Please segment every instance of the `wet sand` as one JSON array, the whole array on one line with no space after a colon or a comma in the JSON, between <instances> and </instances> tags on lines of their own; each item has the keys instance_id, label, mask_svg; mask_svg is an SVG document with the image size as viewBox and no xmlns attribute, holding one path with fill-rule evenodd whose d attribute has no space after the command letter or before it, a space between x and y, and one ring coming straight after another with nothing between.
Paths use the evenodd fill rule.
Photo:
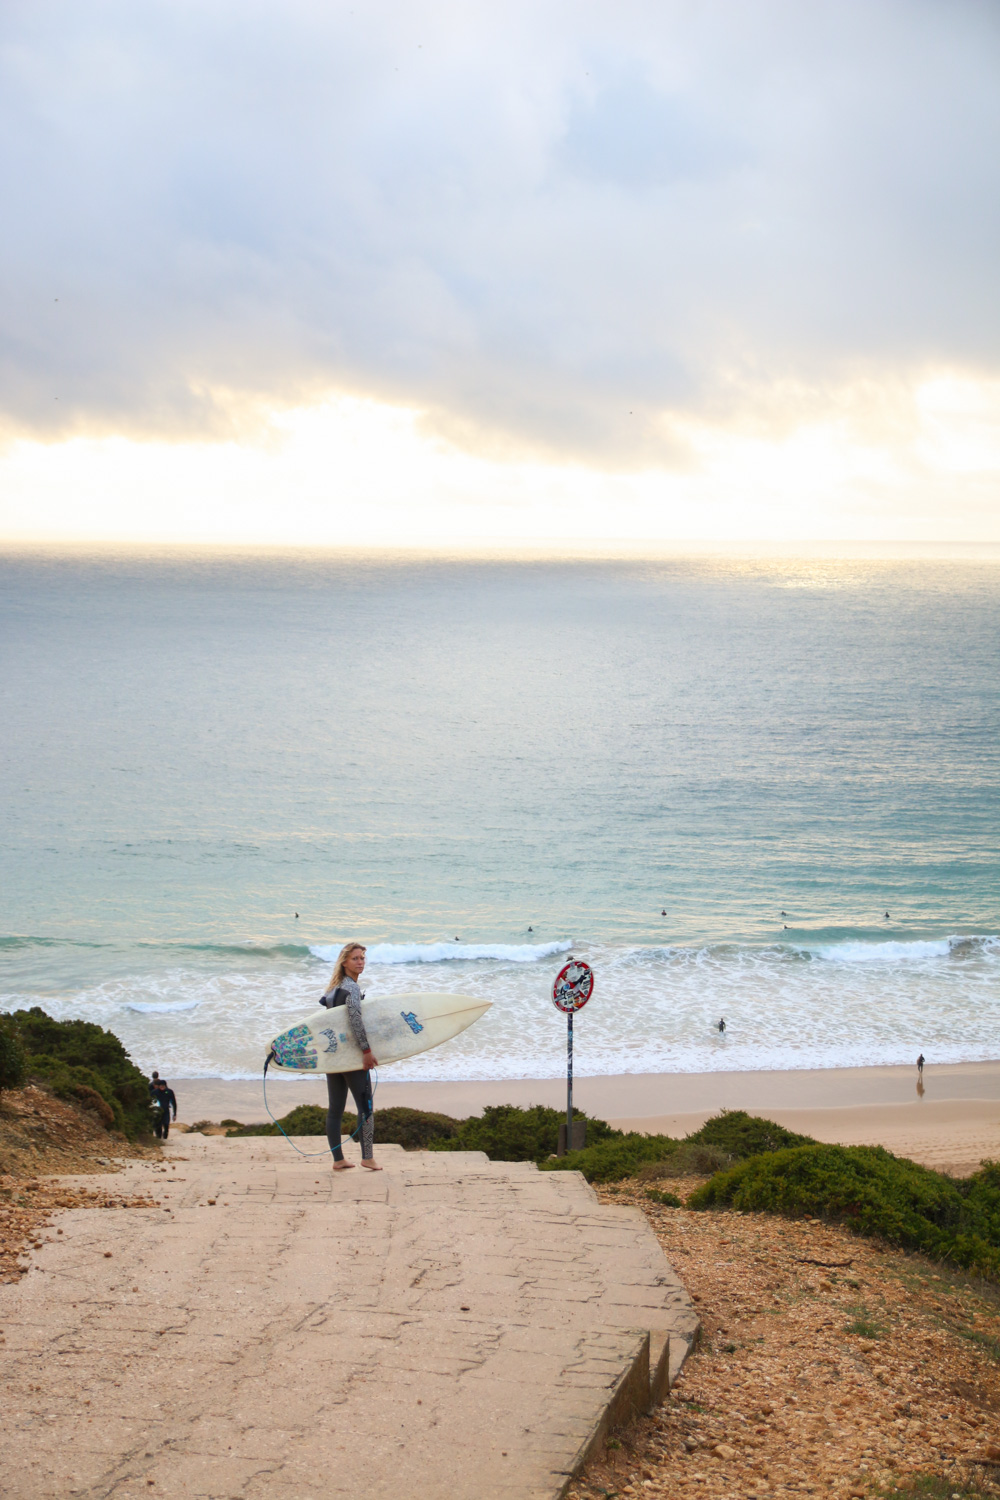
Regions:
<instances>
[{"instance_id":1,"label":"wet sand","mask_svg":"<svg viewBox=\"0 0 1000 1500\"><path fill-rule=\"evenodd\" d=\"M874 1143L939 1168L971 1172L984 1157L1000 1157L1000 1062L925 1066L921 1096L915 1067L897 1067L733 1073L622 1075L576 1079L573 1102L580 1108L621 1128L684 1136L722 1108L743 1109L762 1114L817 1139L845 1144ZM398 1104L465 1117L491 1104L545 1104L560 1108L565 1106L565 1080L526 1080L394 1083L384 1075L377 1088L376 1110ZM266 1119L259 1082L174 1079L170 1080L177 1094L181 1122L234 1118L245 1123ZM290 1080L280 1075L268 1080L268 1103L278 1117L299 1103L326 1104L323 1079Z\"/></svg>"}]
</instances>

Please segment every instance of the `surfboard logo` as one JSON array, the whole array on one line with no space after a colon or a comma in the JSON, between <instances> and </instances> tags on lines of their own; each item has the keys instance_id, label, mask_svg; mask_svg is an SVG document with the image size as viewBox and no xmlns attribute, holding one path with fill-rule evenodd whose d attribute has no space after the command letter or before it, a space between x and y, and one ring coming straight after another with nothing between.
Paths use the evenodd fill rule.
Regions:
<instances>
[{"instance_id":1,"label":"surfboard logo","mask_svg":"<svg viewBox=\"0 0 1000 1500\"><path fill-rule=\"evenodd\" d=\"M325 1028L318 1034L327 1037L329 1045L323 1050L327 1053L336 1053L338 1045L336 1031L332 1028Z\"/></svg>"},{"instance_id":2,"label":"surfboard logo","mask_svg":"<svg viewBox=\"0 0 1000 1500\"><path fill-rule=\"evenodd\" d=\"M414 1034L418 1034L424 1029L421 1023L417 1019L415 1013L411 1012L402 1012L401 1016Z\"/></svg>"}]
</instances>

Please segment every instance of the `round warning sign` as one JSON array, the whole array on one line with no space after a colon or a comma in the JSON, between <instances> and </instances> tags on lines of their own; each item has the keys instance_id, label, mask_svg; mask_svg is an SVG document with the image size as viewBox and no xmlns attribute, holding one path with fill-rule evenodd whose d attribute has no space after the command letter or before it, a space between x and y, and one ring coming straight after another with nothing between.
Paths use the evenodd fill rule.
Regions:
<instances>
[{"instance_id":1,"label":"round warning sign","mask_svg":"<svg viewBox=\"0 0 1000 1500\"><path fill-rule=\"evenodd\" d=\"M563 967L554 982L552 998L556 1007L565 1014L579 1011L591 997L593 992L594 978L592 969L584 962L572 959Z\"/></svg>"}]
</instances>

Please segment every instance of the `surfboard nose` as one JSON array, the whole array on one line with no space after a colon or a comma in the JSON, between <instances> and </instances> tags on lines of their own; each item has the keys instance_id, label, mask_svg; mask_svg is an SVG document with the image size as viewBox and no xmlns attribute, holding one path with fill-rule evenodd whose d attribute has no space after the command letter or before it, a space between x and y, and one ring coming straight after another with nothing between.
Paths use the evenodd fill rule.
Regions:
<instances>
[{"instance_id":1,"label":"surfboard nose","mask_svg":"<svg viewBox=\"0 0 1000 1500\"><path fill-rule=\"evenodd\" d=\"M468 997L456 996L454 1006L450 1008L438 1007L437 1015L467 1015L470 1019L469 1024L474 1020L479 1018L492 1007L493 1001L486 1000L472 999Z\"/></svg>"}]
</instances>

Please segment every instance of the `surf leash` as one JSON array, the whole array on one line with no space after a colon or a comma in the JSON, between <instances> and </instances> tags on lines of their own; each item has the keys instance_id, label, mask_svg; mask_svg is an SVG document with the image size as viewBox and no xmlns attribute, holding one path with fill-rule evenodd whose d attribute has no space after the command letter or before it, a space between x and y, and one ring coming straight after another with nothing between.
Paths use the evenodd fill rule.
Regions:
<instances>
[{"instance_id":1,"label":"surf leash","mask_svg":"<svg viewBox=\"0 0 1000 1500\"><path fill-rule=\"evenodd\" d=\"M262 1080L263 1094L265 1108L272 1121L295 1151L301 1156L308 1159L312 1159L330 1154L329 1144L325 1151L310 1153L303 1152L286 1132L278 1119L273 1114L268 1104L266 1090L266 1076L269 1065L275 1058L275 1053L272 1049L265 1061ZM364 1119L359 1116L357 1128L347 1139L356 1139L364 1123ZM374 1071L374 1080L372 1088L372 1114L374 1097L378 1084L377 1067Z\"/></svg>"}]
</instances>

